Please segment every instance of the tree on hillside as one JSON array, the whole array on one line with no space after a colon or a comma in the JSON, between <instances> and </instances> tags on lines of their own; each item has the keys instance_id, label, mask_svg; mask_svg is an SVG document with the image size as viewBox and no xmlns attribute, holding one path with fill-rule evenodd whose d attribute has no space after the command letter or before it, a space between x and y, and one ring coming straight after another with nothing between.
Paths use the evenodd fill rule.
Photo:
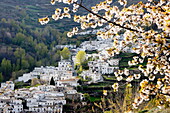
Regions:
<instances>
[{"instance_id":1,"label":"tree on hillside","mask_svg":"<svg viewBox=\"0 0 170 113\"><path fill-rule=\"evenodd\" d=\"M40 83L39 79L37 78L33 78L31 81L31 86L39 85Z\"/></svg>"},{"instance_id":2,"label":"tree on hillside","mask_svg":"<svg viewBox=\"0 0 170 113\"><path fill-rule=\"evenodd\" d=\"M3 76L1 72L0 75L0 84L3 80Z\"/></svg>"},{"instance_id":3,"label":"tree on hillside","mask_svg":"<svg viewBox=\"0 0 170 113\"><path fill-rule=\"evenodd\" d=\"M75 63L76 61L76 64L80 65L85 61L85 57L86 55L85 51L79 51L76 56Z\"/></svg>"},{"instance_id":4,"label":"tree on hillside","mask_svg":"<svg viewBox=\"0 0 170 113\"><path fill-rule=\"evenodd\" d=\"M89 28L91 29L103 27L105 30L98 30L96 35L104 39L112 38L114 40L113 47L106 49L105 55L102 56L105 60L107 55L108 59L112 57L116 54L119 54L124 48L131 45L132 50L130 51L138 54L138 56L133 57L133 60L128 62L129 66L133 66L136 65L140 71L140 73L131 74L128 69L120 70L116 71L114 74L119 81L124 80L128 83L131 83L134 79L138 79L140 81L139 85L140 89L134 100L133 104L130 106L126 106L125 109L120 109L114 112L132 112L138 109L139 105L147 101L152 98L156 99L155 105L161 108L165 107L169 107L170 99L169 101L170 95L169 91L170 87L170 45L169 41L170 37L170 4L169 0L148 0L148 3L146 3L138 2L140 3L127 6L127 0L117 0L124 7L121 9L112 5L112 0L106 0L99 3L94 6L90 9L83 5L84 0L51 0L51 4L53 5L57 2L62 2L66 4L70 5L74 8L64 7L63 9L57 8L52 16L53 20L58 20L64 17L69 18L73 17L75 22L79 23L81 27L74 27L72 31L67 33L67 36L70 37L79 33L80 29L84 30ZM39 22L43 25L48 23L50 19L47 17L43 18L39 18ZM76 12L81 8L87 11L87 14L81 15ZM115 83L113 86L114 91L118 91L119 87L119 83ZM141 65L145 59L147 62L146 66ZM104 108L96 104L98 106L105 112ZM112 107L116 107L114 103ZM77 61L80 63L80 60Z\"/></svg>"},{"instance_id":5,"label":"tree on hillside","mask_svg":"<svg viewBox=\"0 0 170 113\"><path fill-rule=\"evenodd\" d=\"M29 65L27 60L25 60L26 58L25 59L26 54L24 49L20 48L16 48L16 52L15 50L14 55L17 59L16 64L16 70L23 69L28 69Z\"/></svg>"},{"instance_id":6,"label":"tree on hillside","mask_svg":"<svg viewBox=\"0 0 170 113\"><path fill-rule=\"evenodd\" d=\"M69 59L70 55L70 52L68 48L66 47L65 46L61 52L60 50L60 55L61 55L63 59Z\"/></svg>"},{"instance_id":7,"label":"tree on hillside","mask_svg":"<svg viewBox=\"0 0 170 113\"><path fill-rule=\"evenodd\" d=\"M79 73L80 75L83 70L83 66L82 66L85 61L86 56L86 52L84 51L79 51L76 55L75 63L75 67L77 71L78 75Z\"/></svg>"},{"instance_id":8,"label":"tree on hillside","mask_svg":"<svg viewBox=\"0 0 170 113\"><path fill-rule=\"evenodd\" d=\"M51 55L51 62L53 65L57 65L57 61L60 61L60 52L62 51L58 50L57 50L54 55Z\"/></svg>"},{"instance_id":9,"label":"tree on hillside","mask_svg":"<svg viewBox=\"0 0 170 113\"><path fill-rule=\"evenodd\" d=\"M38 43L35 47L36 52L39 59L47 56L48 52L48 50L47 46L43 43Z\"/></svg>"},{"instance_id":10,"label":"tree on hillside","mask_svg":"<svg viewBox=\"0 0 170 113\"><path fill-rule=\"evenodd\" d=\"M12 75L10 79L11 80L13 81L17 79L17 77L16 72L12 72Z\"/></svg>"},{"instance_id":11,"label":"tree on hillside","mask_svg":"<svg viewBox=\"0 0 170 113\"><path fill-rule=\"evenodd\" d=\"M28 60L26 59L22 59L21 62L21 69L28 69L30 65L29 64Z\"/></svg>"},{"instance_id":12,"label":"tree on hillside","mask_svg":"<svg viewBox=\"0 0 170 113\"><path fill-rule=\"evenodd\" d=\"M14 43L18 45L20 45L25 42L26 38L26 36L25 35L21 33L17 33L15 38L13 38Z\"/></svg>"},{"instance_id":13,"label":"tree on hillside","mask_svg":"<svg viewBox=\"0 0 170 113\"><path fill-rule=\"evenodd\" d=\"M16 48L15 53L14 51L14 55L16 58L20 58L20 60L23 56L24 58L26 54L24 49L20 48Z\"/></svg>"},{"instance_id":14,"label":"tree on hillside","mask_svg":"<svg viewBox=\"0 0 170 113\"><path fill-rule=\"evenodd\" d=\"M53 76L50 81L50 85L54 85L55 87L55 82Z\"/></svg>"},{"instance_id":15,"label":"tree on hillside","mask_svg":"<svg viewBox=\"0 0 170 113\"><path fill-rule=\"evenodd\" d=\"M11 75L12 69L11 61L6 59L7 58L4 58L1 63L1 71L2 73L5 77L5 79L9 77Z\"/></svg>"}]
</instances>

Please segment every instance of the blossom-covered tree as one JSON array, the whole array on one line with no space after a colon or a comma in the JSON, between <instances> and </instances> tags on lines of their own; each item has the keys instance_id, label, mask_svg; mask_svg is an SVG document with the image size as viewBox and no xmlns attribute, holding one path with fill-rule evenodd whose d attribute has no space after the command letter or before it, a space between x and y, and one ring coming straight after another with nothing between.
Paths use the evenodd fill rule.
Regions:
<instances>
[{"instance_id":1,"label":"blossom-covered tree","mask_svg":"<svg viewBox=\"0 0 170 113\"><path fill-rule=\"evenodd\" d=\"M114 73L119 82L124 78L129 83L136 79L140 79L140 88L139 95L135 99L133 105L133 109L137 109L140 104L144 101L148 101L152 95L156 97L165 98L159 102L158 106L161 107L166 103L170 104L170 45L169 41L170 37L170 4L169 0L150 0L146 3L139 2L138 4L127 6L127 0L117 0L124 8L120 9L116 6L112 6L112 0L106 0L99 3L89 9L83 5L83 0L51 0L51 4L53 5L57 2L61 2L69 5L73 8L65 7L62 9L58 8L55 10L55 14L52 15L52 19L57 20L65 18L73 18L74 22L80 23L80 26L74 27L72 31L67 33L67 37L71 37L79 32L79 29L85 30L90 28L94 29L98 27L103 27L107 26L107 30L103 31L98 31L96 35L104 39L110 38L114 39L113 47L107 50L107 54L112 58L115 54L119 54L124 48L130 44L132 45L132 50L139 55L134 57L133 56L133 60L128 62L129 66L137 65L140 72L135 74L130 74L128 69L123 70L119 70ZM89 13L85 15L77 15L76 13L81 7ZM39 19L39 22L43 25L48 23L50 19L47 17ZM115 83L113 86L114 91L118 91L119 87L119 83ZM146 66L141 65L145 59L147 62Z\"/></svg>"}]
</instances>

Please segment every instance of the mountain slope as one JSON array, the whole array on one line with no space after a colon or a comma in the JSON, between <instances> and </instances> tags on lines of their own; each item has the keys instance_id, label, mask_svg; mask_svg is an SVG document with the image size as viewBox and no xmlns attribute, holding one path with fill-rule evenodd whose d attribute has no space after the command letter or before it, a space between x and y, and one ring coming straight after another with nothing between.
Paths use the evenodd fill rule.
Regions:
<instances>
[{"instance_id":1,"label":"mountain slope","mask_svg":"<svg viewBox=\"0 0 170 113\"><path fill-rule=\"evenodd\" d=\"M51 16L54 12L57 7L61 8L68 5L60 3L58 3L54 4L56 5L51 5L50 2L50 0L0 0L0 18L13 19L18 21L21 22L21 21L26 23L26 25L30 26L43 28L45 26L41 26L38 22L37 19L45 16ZM52 21L49 24L54 27L60 31L68 30L77 24L71 21L73 20L70 19L63 19L65 20L60 20L56 22ZM83 5L88 7L89 8L94 5L101 2L105 0L84 0L83 3ZM144 2L148 0L128 0L128 4L139 3L137 2L142 1ZM113 4L118 6L121 7L117 1L118 0L112 0L114 1ZM81 10L77 13L82 14L86 13L86 11L81 9ZM64 26L67 25L67 27Z\"/></svg>"}]
</instances>

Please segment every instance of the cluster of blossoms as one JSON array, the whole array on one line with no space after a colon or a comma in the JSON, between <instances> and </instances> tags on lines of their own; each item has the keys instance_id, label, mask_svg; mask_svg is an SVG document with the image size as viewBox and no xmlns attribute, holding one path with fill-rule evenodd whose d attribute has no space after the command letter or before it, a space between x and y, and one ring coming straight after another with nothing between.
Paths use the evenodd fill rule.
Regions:
<instances>
[{"instance_id":1,"label":"cluster of blossoms","mask_svg":"<svg viewBox=\"0 0 170 113\"><path fill-rule=\"evenodd\" d=\"M140 82L140 90L139 95L135 100L133 104L133 107L136 108L144 101L148 101L150 96L155 96L159 94L162 94L162 96L166 97L166 100L169 104L170 102L170 64L170 51L166 50L168 51L164 51L161 55L163 56L158 56L160 57L154 55L154 58L147 58L148 61L144 69L142 65L139 65L138 69L140 70L140 73L136 74L131 74L128 69L125 68L124 70L119 70L115 72L114 73L114 74L117 78L118 81L120 81L124 79L128 82L130 82L134 80L135 79L140 79L141 77L146 78ZM136 63L134 65L141 63L139 61L140 58L137 56L135 57L133 57L132 63ZM149 55L148 53L147 55ZM150 55L149 57L151 57ZM157 80L156 78L157 76ZM162 104L163 106L163 103Z\"/></svg>"},{"instance_id":2,"label":"cluster of blossoms","mask_svg":"<svg viewBox=\"0 0 170 113\"><path fill-rule=\"evenodd\" d=\"M154 59L148 58L148 62L147 63L146 68L142 68L144 67L141 65L139 65L138 69L143 73L142 75L140 74L141 73L132 75L130 74L128 69L120 70L119 70L115 72L114 73L117 78L118 81L123 80L125 77L127 82L131 82L134 79L140 79L141 77L142 76L146 78L140 82L140 90L139 95L135 100L133 104L134 109L135 108L139 108L137 107L144 101L148 101L150 96L153 95L161 94L166 98L165 102L166 101L170 103L170 99L169 101L170 95L170 61L168 57L170 56L170 51L166 51L168 52L163 52L169 55L167 56L160 56L156 59ZM137 62L138 62L139 57L134 57L134 61ZM160 76L160 78L156 79L156 77Z\"/></svg>"},{"instance_id":3,"label":"cluster of blossoms","mask_svg":"<svg viewBox=\"0 0 170 113\"><path fill-rule=\"evenodd\" d=\"M60 19L63 19L64 17L69 18L71 18L70 12L72 11L73 12L75 13L78 9L79 7L79 5L75 4L72 3L76 3L78 1L76 0L51 0L51 4L54 5L55 5L56 2L62 2L66 4L67 4L71 5L69 4L73 4L73 5L73 9L71 11L70 8L69 7L65 7L64 6L63 11L62 13L62 9L58 8L55 10L55 14L52 15L52 19L54 19L56 21ZM39 21L41 24L42 25L47 24L48 23L50 19L47 17L39 19Z\"/></svg>"},{"instance_id":4,"label":"cluster of blossoms","mask_svg":"<svg viewBox=\"0 0 170 113\"><path fill-rule=\"evenodd\" d=\"M41 24L42 25L48 24L47 23L51 20L47 17L42 18L38 19L38 20Z\"/></svg>"},{"instance_id":5,"label":"cluster of blossoms","mask_svg":"<svg viewBox=\"0 0 170 113\"><path fill-rule=\"evenodd\" d=\"M128 82L130 82L134 80L134 79L138 79L136 80L140 79L141 75L142 74L137 73L139 74L130 74L130 71L129 70L125 68L124 70L119 70L114 72L114 74L118 81L120 81L124 79Z\"/></svg>"},{"instance_id":6,"label":"cluster of blossoms","mask_svg":"<svg viewBox=\"0 0 170 113\"><path fill-rule=\"evenodd\" d=\"M51 0L51 4L54 5L55 5L56 2L60 2L58 3L62 2L66 4L74 4L72 3L77 2L77 0Z\"/></svg>"},{"instance_id":7,"label":"cluster of blossoms","mask_svg":"<svg viewBox=\"0 0 170 113\"><path fill-rule=\"evenodd\" d=\"M85 9L89 13L85 15L74 15L73 18L75 22L80 24L80 29L84 30L89 28L92 29L104 26L109 26L107 31L98 31L96 35L104 39L111 38L114 40L112 48L107 49L107 55L111 57L115 55L115 54L119 54L122 49L129 45L132 45L132 50L139 55L132 58L134 59L128 62L129 66L138 65L138 69L140 70L140 73L133 74L127 69L119 70L114 73L118 81L125 80L129 83L135 79L140 80L138 79L146 78L140 82L140 91L138 97L134 99L133 107L136 108L144 101L148 101L150 99L150 95L163 95L165 101L170 103L170 100L167 98L170 98L170 52L170 44L168 40L170 36L170 4L169 0L161 0L158 2L154 2L154 0L148 0L148 3L144 3L140 2L136 5L126 6L127 2L126 0L119 0L119 3L124 6L121 10L116 6L111 6L112 0L106 0L95 5L88 9L81 4L82 0L80 2L77 0L52 0L51 3L53 5L57 2L62 2L66 4L72 5L73 8L71 9L67 7L64 8L62 14L62 9L57 8L54 15L51 17L55 20L61 19L64 17L72 18L70 12L76 13L80 7ZM76 26L72 31L67 33L67 36L70 37L77 34L79 29ZM40 24L47 24L50 18L47 17L39 19ZM112 84L114 91L118 91L119 83ZM144 61L147 61L146 67L141 65ZM107 92L108 91L104 90L103 94L107 96ZM124 36L121 41L118 37Z\"/></svg>"},{"instance_id":8,"label":"cluster of blossoms","mask_svg":"<svg viewBox=\"0 0 170 113\"><path fill-rule=\"evenodd\" d=\"M63 10L63 13L61 13L62 10L58 8L55 10L55 14L52 15L52 17L55 21L59 19L63 19L64 17L71 18L71 15L69 13L70 9L67 7L66 6Z\"/></svg>"},{"instance_id":9,"label":"cluster of blossoms","mask_svg":"<svg viewBox=\"0 0 170 113\"><path fill-rule=\"evenodd\" d=\"M103 95L107 96L105 95L107 95L107 90L103 90Z\"/></svg>"},{"instance_id":10,"label":"cluster of blossoms","mask_svg":"<svg viewBox=\"0 0 170 113\"><path fill-rule=\"evenodd\" d=\"M76 27L74 27L72 31L73 32L68 32L67 35L68 37L72 37L74 35L78 32L78 28Z\"/></svg>"},{"instance_id":11,"label":"cluster of blossoms","mask_svg":"<svg viewBox=\"0 0 170 113\"><path fill-rule=\"evenodd\" d=\"M132 104L135 109L137 109L140 104L144 101L148 101L150 100L149 96L151 95L156 96L154 95L159 96L160 96L164 98L165 98L165 100L161 100L158 104L159 107L164 107L164 104L167 103L169 104L170 102L170 86L167 85L170 83L169 77L168 79L167 76L162 79L158 78L160 79L158 79L156 84L154 84L148 80L146 79L140 82L140 85L141 89L139 93L139 96L135 98L134 103ZM165 81L166 83L166 84L164 83Z\"/></svg>"},{"instance_id":12,"label":"cluster of blossoms","mask_svg":"<svg viewBox=\"0 0 170 113\"><path fill-rule=\"evenodd\" d=\"M114 83L112 86L112 87L114 90L114 92L118 91L119 85L118 83Z\"/></svg>"}]
</instances>

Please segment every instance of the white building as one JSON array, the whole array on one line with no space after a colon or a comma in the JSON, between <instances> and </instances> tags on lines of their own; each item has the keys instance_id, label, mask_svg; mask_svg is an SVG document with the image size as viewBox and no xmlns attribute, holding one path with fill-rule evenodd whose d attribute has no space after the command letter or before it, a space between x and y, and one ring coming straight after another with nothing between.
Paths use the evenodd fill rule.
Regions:
<instances>
[{"instance_id":1,"label":"white building","mask_svg":"<svg viewBox=\"0 0 170 113\"><path fill-rule=\"evenodd\" d=\"M32 95L29 90L30 89L24 88L16 90L15 89L14 96L16 98L28 98L32 96Z\"/></svg>"},{"instance_id":2,"label":"white building","mask_svg":"<svg viewBox=\"0 0 170 113\"><path fill-rule=\"evenodd\" d=\"M32 79L35 78L40 78L40 79L45 81L50 82L51 78L53 77L55 81L62 80L72 79L74 78L73 75L73 67L70 61L67 61L63 60L59 62L58 63L58 67L50 66L42 67L44 66L39 67L35 67L35 69L31 72L26 74L22 74L24 75L20 77L19 76L18 81L22 81L27 82L27 81Z\"/></svg>"},{"instance_id":3,"label":"white building","mask_svg":"<svg viewBox=\"0 0 170 113\"><path fill-rule=\"evenodd\" d=\"M106 61L110 64L108 65L114 66L118 66L119 64L120 59L119 58L115 59L117 58L108 60Z\"/></svg>"},{"instance_id":4,"label":"white building","mask_svg":"<svg viewBox=\"0 0 170 113\"><path fill-rule=\"evenodd\" d=\"M3 113L19 113L23 111L23 109L22 100L17 99L13 98L8 99L2 98L0 98L0 112Z\"/></svg>"},{"instance_id":5,"label":"white building","mask_svg":"<svg viewBox=\"0 0 170 113\"><path fill-rule=\"evenodd\" d=\"M22 74L24 75L20 77L19 76L18 81L20 81L26 82L34 78L38 78L36 77L38 76L31 73L25 73L27 74Z\"/></svg>"},{"instance_id":6,"label":"white building","mask_svg":"<svg viewBox=\"0 0 170 113\"><path fill-rule=\"evenodd\" d=\"M63 87L72 86L76 87L80 84L78 83L77 83L79 79L77 78L73 78L75 79L71 79L61 80L57 81L56 86L59 87Z\"/></svg>"},{"instance_id":7,"label":"white building","mask_svg":"<svg viewBox=\"0 0 170 113\"><path fill-rule=\"evenodd\" d=\"M97 82L103 81L103 78L100 73L95 73L90 70L86 70L88 71L83 71L80 75L85 81L88 77L89 78L92 80L90 82L96 83Z\"/></svg>"},{"instance_id":8,"label":"white building","mask_svg":"<svg viewBox=\"0 0 170 113\"><path fill-rule=\"evenodd\" d=\"M23 109L22 100L12 99L10 103L10 105L12 108L11 112L14 113L19 113L23 111Z\"/></svg>"},{"instance_id":9,"label":"white building","mask_svg":"<svg viewBox=\"0 0 170 113\"><path fill-rule=\"evenodd\" d=\"M56 45L55 48L60 49L64 49L62 48L66 47L70 49L72 49L76 48L76 45L70 45L72 44L68 45Z\"/></svg>"},{"instance_id":10,"label":"white building","mask_svg":"<svg viewBox=\"0 0 170 113\"><path fill-rule=\"evenodd\" d=\"M38 89L42 91L49 91L47 92L51 91L54 91L55 87L56 86L50 85L41 85L37 87L39 88Z\"/></svg>"},{"instance_id":11,"label":"white building","mask_svg":"<svg viewBox=\"0 0 170 113\"><path fill-rule=\"evenodd\" d=\"M102 74L110 74L114 72L114 70L119 69L119 67L115 66L117 67L113 66L115 67L112 67L108 64L113 63L113 62L106 63L108 62L102 60L98 60L96 61L90 61L88 62L89 70L94 71L92 72L96 72Z\"/></svg>"},{"instance_id":12,"label":"white building","mask_svg":"<svg viewBox=\"0 0 170 113\"><path fill-rule=\"evenodd\" d=\"M24 111L23 110L22 101L18 99L17 98L21 98L22 99L26 101L26 105L28 108L29 109L24 109L25 111L32 112L49 112L62 113L63 109L63 105L67 104L66 103L65 96L63 92L60 92L56 91L56 87L51 85L41 85L37 87L32 87L28 89L25 88L21 89L15 91L13 99L14 98L16 98L12 102L11 100L10 105L13 107L9 109L11 110L7 110L10 112L16 111L16 113ZM4 105L4 103L0 103L0 107L3 107ZM14 106L17 105L19 106Z\"/></svg>"},{"instance_id":13,"label":"white building","mask_svg":"<svg viewBox=\"0 0 170 113\"><path fill-rule=\"evenodd\" d=\"M106 48L109 48L113 46L113 41L109 39L107 40L103 40L97 41L99 40L91 41L85 41L81 43L80 48L87 51L91 51L95 50L100 51Z\"/></svg>"},{"instance_id":14,"label":"white building","mask_svg":"<svg viewBox=\"0 0 170 113\"><path fill-rule=\"evenodd\" d=\"M63 61L58 62L58 67L67 67L68 68L72 67L71 62L63 60Z\"/></svg>"},{"instance_id":15,"label":"white building","mask_svg":"<svg viewBox=\"0 0 170 113\"><path fill-rule=\"evenodd\" d=\"M6 81L6 83L1 83L1 89L6 90L7 89L14 90L15 83L14 85L13 81Z\"/></svg>"}]
</instances>

